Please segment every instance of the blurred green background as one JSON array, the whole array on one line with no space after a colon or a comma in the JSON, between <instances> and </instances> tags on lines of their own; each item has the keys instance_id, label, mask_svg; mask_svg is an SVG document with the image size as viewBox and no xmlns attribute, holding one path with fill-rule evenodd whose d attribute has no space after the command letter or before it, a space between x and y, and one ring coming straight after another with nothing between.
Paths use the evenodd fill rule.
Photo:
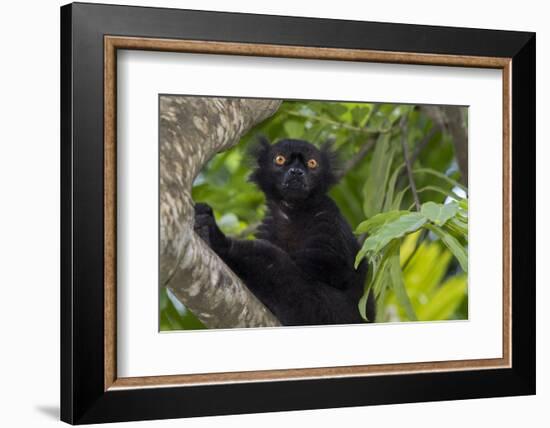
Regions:
<instances>
[{"instance_id":1,"label":"blurred green background","mask_svg":"<svg viewBox=\"0 0 550 428\"><path fill-rule=\"evenodd\" d=\"M229 236L251 239L265 212L264 197L255 185L246 181L254 163L247 152L260 133L273 142L285 138L303 139L318 145L331 140L339 159L339 182L329 193L354 230L363 246L357 260L367 257L369 272L365 287L365 295L372 289L377 297L377 322L424 321L468 319L467 262L467 190L460 182L461 176L455 156L455 149L450 132L436 124L419 106L411 105L305 101L284 101L277 113L247 133L235 147L214 157L196 179L193 188L193 199L212 205L219 226ZM160 298L160 331L200 329L205 327L168 291L162 288ZM463 126L467 127L467 108L455 107L461 111ZM364 314L364 298L357 309Z\"/></svg>"}]
</instances>

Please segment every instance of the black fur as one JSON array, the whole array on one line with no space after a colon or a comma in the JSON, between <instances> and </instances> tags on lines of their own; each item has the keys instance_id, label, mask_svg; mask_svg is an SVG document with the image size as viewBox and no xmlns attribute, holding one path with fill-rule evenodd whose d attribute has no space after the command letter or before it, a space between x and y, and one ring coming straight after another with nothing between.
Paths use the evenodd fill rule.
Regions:
<instances>
[{"instance_id":1,"label":"black fur","mask_svg":"<svg viewBox=\"0 0 550 428\"><path fill-rule=\"evenodd\" d=\"M256 240L238 240L226 237L217 227L210 206L198 203L195 207L195 230L284 325L309 325L363 323L358 310L358 301L363 292L366 274L366 265L364 260L356 271L353 265L359 246L349 226L334 203L327 195L328 190L335 181L329 147L318 149L308 142L299 140L283 140L272 146L263 138L254 153L258 163L250 179L265 193L268 208L268 212L257 232ZM367 318L372 321L375 316L374 299L370 295L367 305ZM287 161L282 165L278 165L275 160L278 156L283 156ZM307 163L311 158L317 162L317 167L311 168Z\"/></svg>"}]
</instances>

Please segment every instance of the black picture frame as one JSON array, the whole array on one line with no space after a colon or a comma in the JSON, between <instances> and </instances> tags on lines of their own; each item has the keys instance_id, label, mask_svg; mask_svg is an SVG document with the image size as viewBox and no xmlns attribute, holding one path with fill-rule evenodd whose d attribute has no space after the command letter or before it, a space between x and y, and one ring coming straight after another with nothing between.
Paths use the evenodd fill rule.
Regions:
<instances>
[{"instance_id":1,"label":"black picture frame","mask_svg":"<svg viewBox=\"0 0 550 428\"><path fill-rule=\"evenodd\" d=\"M535 63L535 33L289 17L75 3L61 7L61 420L77 424L353 406L535 394ZM132 389L111 391L104 388L104 181L104 97L104 39L106 35L356 49L435 54L501 57L512 59L512 243L512 367L504 369L455 371L339 378Z\"/></svg>"}]
</instances>

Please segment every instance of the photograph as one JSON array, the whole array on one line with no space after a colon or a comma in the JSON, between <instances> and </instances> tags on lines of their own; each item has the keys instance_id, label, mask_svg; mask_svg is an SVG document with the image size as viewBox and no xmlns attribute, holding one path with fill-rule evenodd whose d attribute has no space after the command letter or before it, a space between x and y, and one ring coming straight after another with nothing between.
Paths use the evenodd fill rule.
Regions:
<instances>
[{"instance_id":1,"label":"photograph","mask_svg":"<svg viewBox=\"0 0 550 428\"><path fill-rule=\"evenodd\" d=\"M488 398L536 395L538 378L536 287L536 94L536 23L515 7L516 24L487 11L471 15L458 8L450 19L397 7L385 15L373 8L328 13L279 9L194 10L192 5L149 7L108 4L76 3L61 6L57 18L60 34L55 38L59 95L60 122L46 120L60 136L61 150L49 150L57 161L40 156L39 163L59 171L54 188L59 214L59 291L48 304L39 294L30 300L60 314L53 330L60 345L54 355L57 373L40 364L33 377L55 374L60 420L72 424L147 421L229 415L232 422L242 414L289 413L291 426L309 425L295 420L304 411L370 406L368 420L379 425L388 421L387 409L400 404L404 412L419 406L421 415L400 418L398 422L423 420L429 406L432 421L442 424L454 400L515 422L515 415ZM19 253L28 255L27 225L42 221L43 192L28 193L43 181L7 187L36 204L24 228L13 228ZM13 85L18 97L13 106L22 121L8 148L20 146L21 128L47 129L40 113L29 123L28 97L20 97L20 85ZM14 156L12 178L27 179L25 156ZM461 427L475 422L476 411L451 412ZM52 251L53 237L44 251L38 248L36 264ZM42 79L29 79L25 84L51 88ZM9 284L17 284L30 262L25 265ZM13 415L29 414L21 407Z\"/></svg>"},{"instance_id":2,"label":"photograph","mask_svg":"<svg viewBox=\"0 0 550 428\"><path fill-rule=\"evenodd\" d=\"M179 250L160 254L160 265L171 265L162 258L175 252L180 265L194 265L193 275L169 274L159 288L159 331L291 326L307 326L468 320L468 106L434 105L288 99L271 99L159 94L159 210L160 214L160 241ZM190 195L175 196L174 186L192 183ZM187 233L177 229L184 223Z\"/></svg>"}]
</instances>

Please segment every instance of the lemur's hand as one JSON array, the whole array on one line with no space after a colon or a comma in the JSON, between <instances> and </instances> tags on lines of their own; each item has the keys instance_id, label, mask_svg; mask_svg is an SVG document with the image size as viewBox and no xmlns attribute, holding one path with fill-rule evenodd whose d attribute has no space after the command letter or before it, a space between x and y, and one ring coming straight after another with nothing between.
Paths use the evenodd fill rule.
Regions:
<instances>
[{"instance_id":1,"label":"lemur's hand","mask_svg":"<svg viewBox=\"0 0 550 428\"><path fill-rule=\"evenodd\" d=\"M195 203L195 217L194 230L216 253L220 254L228 250L229 244L229 240L218 227L215 220L212 209L208 204L202 203Z\"/></svg>"}]
</instances>

